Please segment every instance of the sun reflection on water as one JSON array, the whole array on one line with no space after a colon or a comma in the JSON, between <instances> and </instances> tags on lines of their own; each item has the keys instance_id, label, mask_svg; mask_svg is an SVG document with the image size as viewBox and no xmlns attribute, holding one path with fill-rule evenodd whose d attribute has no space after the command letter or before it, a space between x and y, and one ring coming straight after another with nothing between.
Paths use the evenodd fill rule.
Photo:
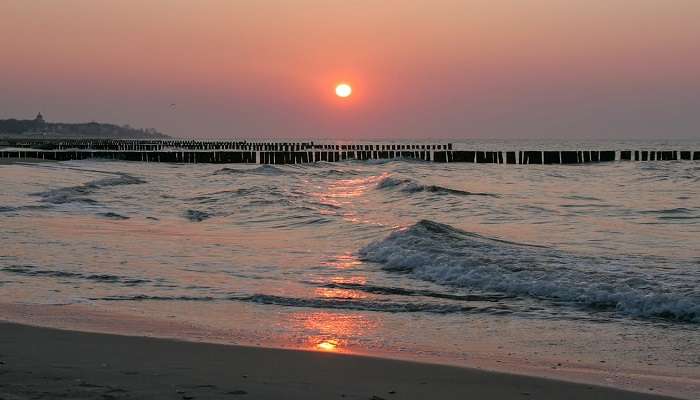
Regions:
<instances>
[{"instance_id":1,"label":"sun reflection on water","mask_svg":"<svg viewBox=\"0 0 700 400\"><path fill-rule=\"evenodd\" d=\"M341 254L331 259L332 260L322 262L323 266L331 267L341 269L350 269L363 263L353 254L348 252L348 253Z\"/></svg>"},{"instance_id":2,"label":"sun reflection on water","mask_svg":"<svg viewBox=\"0 0 700 400\"><path fill-rule=\"evenodd\" d=\"M326 311L317 311L315 312L297 312L292 318L291 322L298 325L305 336L304 341L304 348L316 351L346 353L352 353L352 345L359 337L367 337L369 332L377 329L377 322L365 315L357 314L348 314Z\"/></svg>"},{"instance_id":3,"label":"sun reflection on water","mask_svg":"<svg viewBox=\"0 0 700 400\"><path fill-rule=\"evenodd\" d=\"M332 206L336 209L331 211L326 209L325 214L335 214L339 215L345 220L349 222L377 225L384 225L376 220L367 218L357 213L358 204L365 203L371 200L364 197L377 183L390 174L382 173L380 174L367 177L348 179L339 179L331 183L321 192L312 193L311 195L315 197L318 203Z\"/></svg>"},{"instance_id":4,"label":"sun reflection on water","mask_svg":"<svg viewBox=\"0 0 700 400\"><path fill-rule=\"evenodd\" d=\"M347 289L339 288L317 288L315 291L316 296L323 298L336 299L361 299L368 298L366 294L356 290Z\"/></svg>"}]
</instances>

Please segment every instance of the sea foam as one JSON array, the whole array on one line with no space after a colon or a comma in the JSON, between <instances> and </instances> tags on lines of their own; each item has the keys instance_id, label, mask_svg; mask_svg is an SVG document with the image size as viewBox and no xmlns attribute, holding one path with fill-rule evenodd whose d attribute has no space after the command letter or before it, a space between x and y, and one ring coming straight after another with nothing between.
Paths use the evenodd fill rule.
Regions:
<instances>
[{"instance_id":1,"label":"sea foam","mask_svg":"<svg viewBox=\"0 0 700 400\"><path fill-rule=\"evenodd\" d=\"M378 263L385 270L410 274L417 278L441 284L474 290L568 303L592 309L614 311L638 317L655 317L688 322L700 323L700 293L697 288L679 285L675 282L665 282L657 276L639 269L621 268L610 263L622 262L570 254L551 248L527 245L486 237L457 229L448 225L426 220L422 220L412 226L394 232L384 239L372 243L359 250L362 260Z\"/></svg>"}]
</instances>

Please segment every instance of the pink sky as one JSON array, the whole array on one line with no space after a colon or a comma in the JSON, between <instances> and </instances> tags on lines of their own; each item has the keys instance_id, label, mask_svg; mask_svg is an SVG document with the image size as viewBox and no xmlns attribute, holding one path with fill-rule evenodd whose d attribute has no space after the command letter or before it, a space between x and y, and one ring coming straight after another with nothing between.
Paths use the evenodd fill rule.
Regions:
<instances>
[{"instance_id":1,"label":"pink sky","mask_svg":"<svg viewBox=\"0 0 700 400\"><path fill-rule=\"evenodd\" d=\"M700 0L426 0L326 1L126 0L73 0L51 1L4 0L0 4L0 118L32 118L39 110L51 121L101 121L155 128L172 135L201 137L462 138L700 138ZM334 85L341 80L352 84L355 94L344 102L334 96Z\"/></svg>"}]
</instances>

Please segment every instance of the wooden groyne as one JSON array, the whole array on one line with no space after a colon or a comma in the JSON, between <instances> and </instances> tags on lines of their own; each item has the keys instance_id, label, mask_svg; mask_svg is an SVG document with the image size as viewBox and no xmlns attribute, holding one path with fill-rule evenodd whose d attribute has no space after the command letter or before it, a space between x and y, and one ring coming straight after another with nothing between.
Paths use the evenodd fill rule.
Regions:
<instances>
[{"instance_id":1,"label":"wooden groyne","mask_svg":"<svg viewBox=\"0 0 700 400\"><path fill-rule=\"evenodd\" d=\"M476 163L538 165L547 164L575 164L620 161L647 161L700 160L700 151L682 150L609 150L544 151L540 150L508 151L482 151L456 150L451 143L441 144L378 143L364 144L319 144L312 142L270 142L128 139L0 139L0 158L39 159L63 161L89 159L93 158L145 162L198 163L292 164L354 160L411 159L441 163Z\"/></svg>"}]
</instances>

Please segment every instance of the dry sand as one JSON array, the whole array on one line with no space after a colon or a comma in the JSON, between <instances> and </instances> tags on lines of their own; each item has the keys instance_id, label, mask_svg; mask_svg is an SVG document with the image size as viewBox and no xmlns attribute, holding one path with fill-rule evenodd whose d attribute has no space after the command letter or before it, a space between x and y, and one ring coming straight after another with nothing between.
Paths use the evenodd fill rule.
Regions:
<instances>
[{"instance_id":1,"label":"dry sand","mask_svg":"<svg viewBox=\"0 0 700 400\"><path fill-rule=\"evenodd\" d=\"M0 399L265 399L568 399L661 399L665 397L621 391L615 389L470 369L366 357L299 351L185 342L169 340L57 330L0 322Z\"/></svg>"}]
</instances>

